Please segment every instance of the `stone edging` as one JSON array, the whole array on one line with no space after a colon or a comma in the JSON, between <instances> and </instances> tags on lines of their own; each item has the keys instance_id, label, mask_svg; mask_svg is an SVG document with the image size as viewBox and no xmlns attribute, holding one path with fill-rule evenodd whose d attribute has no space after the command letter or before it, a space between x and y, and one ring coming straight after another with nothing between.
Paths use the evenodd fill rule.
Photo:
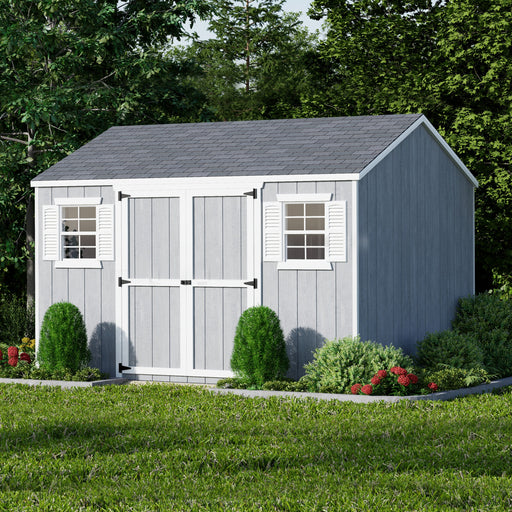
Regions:
<instances>
[{"instance_id":1,"label":"stone edging","mask_svg":"<svg viewBox=\"0 0 512 512\"><path fill-rule=\"evenodd\" d=\"M512 385L512 376L485 384L478 385L473 387L434 393L426 395L394 396L381 396L319 393L253 390L214 388L209 388L209 391L220 394L226 394L230 393L247 397L270 397L274 396L283 397L310 398L321 400L334 400L343 402L347 401L359 403L386 402L398 402L404 400L418 401L421 400L430 400L434 401L445 400L450 400L468 395L486 393L499 388Z\"/></svg>"},{"instance_id":2,"label":"stone edging","mask_svg":"<svg viewBox=\"0 0 512 512\"><path fill-rule=\"evenodd\" d=\"M92 381L71 381L49 380L23 379L0 378L0 384L21 384L33 386L46 386L61 387L62 389L79 388L84 388L100 386L125 384L129 380L121 378L100 380Z\"/></svg>"}]
</instances>

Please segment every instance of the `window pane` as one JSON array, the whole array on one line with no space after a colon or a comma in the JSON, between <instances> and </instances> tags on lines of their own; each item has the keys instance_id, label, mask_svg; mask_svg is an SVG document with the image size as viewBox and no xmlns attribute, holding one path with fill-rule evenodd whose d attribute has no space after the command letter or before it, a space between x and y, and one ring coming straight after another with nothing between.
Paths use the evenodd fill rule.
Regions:
<instances>
[{"instance_id":1,"label":"window pane","mask_svg":"<svg viewBox=\"0 0 512 512\"><path fill-rule=\"evenodd\" d=\"M91 247L95 246L96 242L96 237L93 235L84 235L80 236L80 245L83 246L87 246Z\"/></svg>"},{"instance_id":2,"label":"window pane","mask_svg":"<svg viewBox=\"0 0 512 512\"><path fill-rule=\"evenodd\" d=\"M69 232L78 231L78 220L64 220L62 223L62 231L66 232L71 231Z\"/></svg>"},{"instance_id":3,"label":"window pane","mask_svg":"<svg viewBox=\"0 0 512 512\"><path fill-rule=\"evenodd\" d=\"M323 247L324 245L324 236L323 234L321 235L307 235L307 246L310 247L314 246L319 247L317 246Z\"/></svg>"},{"instance_id":4,"label":"window pane","mask_svg":"<svg viewBox=\"0 0 512 512\"><path fill-rule=\"evenodd\" d=\"M85 218L90 219L95 219L96 217L96 208L94 207L80 207L80 218L83 219Z\"/></svg>"},{"instance_id":5,"label":"window pane","mask_svg":"<svg viewBox=\"0 0 512 512\"><path fill-rule=\"evenodd\" d=\"M304 216L304 204L286 204L286 216Z\"/></svg>"},{"instance_id":6,"label":"window pane","mask_svg":"<svg viewBox=\"0 0 512 512\"><path fill-rule=\"evenodd\" d=\"M96 257L96 249L94 248L84 248L80 250L81 258L86 259L95 259Z\"/></svg>"},{"instance_id":7,"label":"window pane","mask_svg":"<svg viewBox=\"0 0 512 512\"><path fill-rule=\"evenodd\" d=\"M80 231L96 231L96 220L81 220L80 223Z\"/></svg>"},{"instance_id":8,"label":"window pane","mask_svg":"<svg viewBox=\"0 0 512 512\"><path fill-rule=\"evenodd\" d=\"M324 216L325 214L325 205L323 204L306 204L306 215L309 216Z\"/></svg>"},{"instance_id":9,"label":"window pane","mask_svg":"<svg viewBox=\"0 0 512 512\"><path fill-rule=\"evenodd\" d=\"M78 207L63 207L62 210L62 215L64 219L77 219L78 217Z\"/></svg>"},{"instance_id":10,"label":"window pane","mask_svg":"<svg viewBox=\"0 0 512 512\"><path fill-rule=\"evenodd\" d=\"M325 221L324 218L306 218L306 229L309 230L324 230L325 225Z\"/></svg>"},{"instance_id":11,"label":"window pane","mask_svg":"<svg viewBox=\"0 0 512 512\"><path fill-rule=\"evenodd\" d=\"M287 218L286 221L286 229L289 230L298 230L303 231L304 229L304 219L302 218Z\"/></svg>"},{"instance_id":12,"label":"window pane","mask_svg":"<svg viewBox=\"0 0 512 512\"><path fill-rule=\"evenodd\" d=\"M287 248L287 259L305 259L305 252L304 248Z\"/></svg>"},{"instance_id":13,"label":"window pane","mask_svg":"<svg viewBox=\"0 0 512 512\"><path fill-rule=\"evenodd\" d=\"M308 248L307 251L307 259L324 259L324 256L325 252L324 248Z\"/></svg>"},{"instance_id":14,"label":"window pane","mask_svg":"<svg viewBox=\"0 0 512 512\"><path fill-rule=\"evenodd\" d=\"M79 257L79 249L75 247L76 248L65 248L64 251L64 258L69 259L78 259Z\"/></svg>"},{"instance_id":15,"label":"window pane","mask_svg":"<svg viewBox=\"0 0 512 512\"><path fill-rule=\"evenodd\" d=\"M77 246L79 245L78 236L63 236L63 245L66 246Z\"/></svg>"},{"instance_id":16,"label":"window pane","mask_svg":"<svg viewBox=\"0 0 512 512\"><path fill-rule=\"evenodd\" d=\"M287 246L304 247L305 243L305 236L303 235L287 235Z\"/></svg>"}]
</instances>

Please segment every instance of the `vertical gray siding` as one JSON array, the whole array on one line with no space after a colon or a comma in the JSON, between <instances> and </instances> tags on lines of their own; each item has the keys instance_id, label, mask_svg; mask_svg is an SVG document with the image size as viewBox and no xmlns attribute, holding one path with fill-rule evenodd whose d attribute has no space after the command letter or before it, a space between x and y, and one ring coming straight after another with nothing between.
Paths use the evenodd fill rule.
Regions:
<instances>
[{"instance_id":1,"label":"vertical gray siding","mask_svg":"<svg viewBox=\"0 0 512 512\"><path fill-rule=\"evenodd\" d=\"M347 200L347 262L333 264L333 269L329 271L301 270L277 270L277 264L273 262L262 262L262 304L271 308L278 314L286 339L290 365L289 376L298 377L304 374L304 365L312 359L312 353L328 339L334 339L352 334L352 288L353 284L352 275L352 183L348 181L340 182L283 183L266 183L263 189L262 202L275 201L277 193L333 193L333 200Z\"/></svg>"},{"instance_id":2,"label":"vertical gray siding","mask_svg":"<svg viewBox=\"0 0 512 512\"><path fill-rule=\"evenodd\" d=\"M362 338L402 347L407 353L414 353L416 343L428 333L449 328L458 298L473 293L474 256L473 249L473 187L426 129L421 126L365 177L359 183L359 330Z\"/></svg>"},{"instance_id":3,"label":"vertical gray siding","mask_svg":"<svg viewBox=\"0 0 512 512\"><path fill-rule=\"evenodd\" d=\"M91 365L97 367L115 377L116 368L115 351L115 261L103 262L103 269L54 269L54 261L42 261L42 247L37 247L37 254L39 271L38 276L38 294L37 299L39 316L36 320L36 328L40 328L45 313L48 307L55 302L66 301L73 303L79 308L85 319L92 357ZM38 218L42 219L42 205L52 205L56 197L103 197L103 204L112 204L114 200L114 194L111 187L62 187L58 188L39 188L37 192L37 204ZM42 222L37 225L39 240L42 241Z\"/></svg>"}]
</instances>

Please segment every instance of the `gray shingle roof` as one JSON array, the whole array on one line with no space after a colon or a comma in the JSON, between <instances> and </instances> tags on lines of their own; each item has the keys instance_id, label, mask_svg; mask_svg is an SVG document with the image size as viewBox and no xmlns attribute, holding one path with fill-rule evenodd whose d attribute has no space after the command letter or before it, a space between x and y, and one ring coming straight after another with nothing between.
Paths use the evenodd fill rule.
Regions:
<instances>
[{"instance_id":1,"label":"gray shingle roof","mask_svg":"<svg viewBox=\"0 0 512 512\"><path fill-rule=\"evenodd\" d=\"M232 176L355 173L359 173L422 115L384 115L335 118L273 120L113 127L42 173L33 181L184 177L189 176Z\"/></svg>"}]
</instances>

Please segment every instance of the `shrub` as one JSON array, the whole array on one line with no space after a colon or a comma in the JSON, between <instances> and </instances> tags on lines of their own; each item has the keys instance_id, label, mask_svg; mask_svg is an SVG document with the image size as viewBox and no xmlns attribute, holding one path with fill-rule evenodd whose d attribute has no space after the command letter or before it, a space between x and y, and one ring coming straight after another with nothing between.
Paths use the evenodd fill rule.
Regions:
<instances>
[{"instance_id":1,"label":"shrub","mask_svg":"<svg viewBox=\"0 0 512 512\"><path fill-rule=\"evenodd\" d=\"M26 300L21 297L9 296L3 297L0 303L0 342L11 344L25 336L30 338L34 338L34 307L27 307Z\"/></svg>"},{"instance_id":2,"label":"shrub","mask_svg":"<svg viewBox=\"0 0 512 512\"><path fill-rule=\"evenodd\" d=\"M330 341L315 351L313 361L305 366L306 373L311 391L339 393L350 393L352 384L356 382L369 382L376 372L383 368L390 368L396 366L412 367L412 359L403 353L401 349L391 346L386 346L370 341L362 342L359 337L347 337L339 340Z\"/></svg>"},{"instance_id":3,"label":"shrub","mask_svg":"<svg viewBox=\"0 0 512 512\"><path fill-rule=\"evenodd\" d=\"M289 364L284 337L279 319L273 310L264 306L249 308L243 312L237 325L231 362L231 367L237 376L247 381L249 385L261 387L265 381L276 380L283 378L289 368Z\"/></svg>"},{"instance_id":4,"label":"shrub","mask_svg":"<svg viewBox=\"0 0 512 512\"><path fill-rule=\"evenodd\" d=\"M90 353L87 344L87 337L86 330L82 315L77 307L70 303L62 302L51 305L47 310L42 323L37 359L41 367L54 371L69 371L73 373L86 366L90 359Z\"/></svg>"},{"instance_id":5,"label":"shrub","mask_svg":"<svg viewBox=\"0 0 512 512\"><path fill-rule=\"evenodd\" d=\"M483 368L483 352L476 338L470 334L461 334L455 331L444 331L428 335L425 339L418 343L418 349L416 359L418 365L433 370L448 366L455 368Z\"/></svg>"},{"instance_id":6,"label":"shrub","mask_svg":"<svg viewBox=\"0 0 512 512\"><path fill-rule=\"evenodd\" d=\"M478 385L484 382L489 382L489 374L483 369L444 368L433 372L426 372L424 376L424 381L432 381L436 383L440 391L444 391L474 386Z\"/></svg>"},{"instance_id":7,"label":"shrub","mask_svg":"<svg viewBox=\"0 0 512 512\"><path fill-rule=\"evenodd\" d=\"M482 294L472 297L460 299L455 319L453 323L453 328L462 334L472 335L477 341L483 353L483 366L489 372L499 378L512 375L512 300L501 300L497 295Z\"/></svg>"},{"instance_id":8,"label":"shrub","mask_svg":"<svg viewBox=\"0 0 512 512\"><path fill-rule=\"evenodd\" d=\"M290 379L273 381L268 381L263 384L263 389L266 390L281 391L300 392L304 392L308 391L308 381L303 376L299 381L295 381Z\"/></svg>"}]
</instances>

